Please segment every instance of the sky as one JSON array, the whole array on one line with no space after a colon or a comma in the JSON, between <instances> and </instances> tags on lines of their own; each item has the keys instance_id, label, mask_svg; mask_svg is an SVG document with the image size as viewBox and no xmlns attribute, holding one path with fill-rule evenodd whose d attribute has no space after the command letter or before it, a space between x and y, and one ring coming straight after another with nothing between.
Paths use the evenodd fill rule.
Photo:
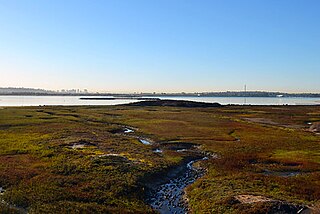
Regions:
<instances>
[{"instance_id":1,"label":"sky","mask_svg":"<svg viewBox=\"0 0 320 214\"><path fill-rule=\"evenodd\" d=\"M248 90L278 91L285 92L320 92L320 0L314 0L53 0L0 0L0 87L25 87L42 88L55 90L76 88L102 92L185 92L236 91L243 90L245 83Z\"/></svg>"}]
</instances>

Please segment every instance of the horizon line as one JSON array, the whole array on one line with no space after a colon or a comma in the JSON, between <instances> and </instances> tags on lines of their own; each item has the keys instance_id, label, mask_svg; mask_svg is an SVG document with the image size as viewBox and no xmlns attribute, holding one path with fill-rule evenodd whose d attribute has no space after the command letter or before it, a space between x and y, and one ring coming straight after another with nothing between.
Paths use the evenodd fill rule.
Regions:
<instances>
[{"instance_id":1,"label":"horizon line","mask_svg":"<svg viewBox=\"0 0 320 214\"><path fill-rule=\"evenodd\" d=\"M238 92L249 93L255 92L266 93L274 93L295 94L320 94L320 91L316 92L296 91L297 92L279 91L257 90L231 90L209 91L191 91L193 92L183 91L178 92L176 91L171 92L159 91L151 91L153 92L141 91L112 91L96 90L96 91L85 88L79 88L49 89L43 88L23 87L0 87L0 89L18 89L37 90L41 90L49 92L59 93L63 94L63 93L67 94L67 93L71 94L72 92L69 91L76 90L80 90L79 92L75 92L74 94L80 93L97 94L196 94L217 93L222 93L233 92L240 93Z\"/></svg>"}]
</instances>

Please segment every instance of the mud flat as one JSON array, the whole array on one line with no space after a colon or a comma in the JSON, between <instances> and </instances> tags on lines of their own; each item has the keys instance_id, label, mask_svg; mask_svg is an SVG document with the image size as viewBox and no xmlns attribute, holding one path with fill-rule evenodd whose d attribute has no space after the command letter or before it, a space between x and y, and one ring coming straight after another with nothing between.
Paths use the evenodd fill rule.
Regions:
<instances>
[{"instance_id":1,"label":"mud flat","mask_svg":"<svg viewBox=\"0 0 320 214\"><path fill-rule=\"evenodd\" d=\"M75 149L82 149L86 147L89 147L96 146L96 145L92 143L85 140L81 140L77 142L76 142L69 146L70 148Z\"/></svg>"},{"instance_id":2,"label":"mud flat","mask_svg":"<svg viewBox=\"0 0 320 214\"><path fill-rule=\"evenodd\" d=\"M236 196L235 196L230 199L230 203L237 204L247 205L249 204L253 205L254 204L258 204L263 205L263 204L267 205L268 209L263 212L270 213L279 213L279 214L283 213L287 213L291 214L296 213L306 214L313 213L319 213L314 209L304 205L300 205L294 204L284 201L272 199L264 196L254 195L238 195Z\"/></svg>"},{"instance_id":3,"label":"mud flat","mask_svg":"<svg viewBox=\"0 0 320 214\"><path fill-rule=\"evenodd\" d=\"M221 107L222 105L218 103L211 103L199 102L184 100L147 100L145 101L137 102L126 104L123 105L126 106L138 106L142 107L143 106L160 106L177 107L196 108L200 108L217 107Z\"/></svg>"},{"instance_id":4,"label":"mud flat","mask_svg":"<svg viewBox=\"0 0 320 214\"><path fill-rule=\"evenodd\" d=\"M309 131L313 132L318 133L320 132L320 122L315 122L317 123L314 123L310 126Z\"/></svg>"}]
</instances>

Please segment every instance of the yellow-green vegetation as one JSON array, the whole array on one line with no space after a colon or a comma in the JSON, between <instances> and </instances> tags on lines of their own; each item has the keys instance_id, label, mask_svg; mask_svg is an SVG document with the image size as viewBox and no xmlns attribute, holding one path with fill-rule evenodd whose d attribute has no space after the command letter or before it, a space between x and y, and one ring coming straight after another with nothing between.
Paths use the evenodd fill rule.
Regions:
<instances>
[{"instance_id":1,"label":"yellow-green vegetation","mask_svg":"<svg viewBox=\"0 0 320 214\"><path fill-rule=\"evenodd\" d=\"M320 106L227 106L219 108L138 107L128 106L111 106L107 107L89 106L87 107L25 107L0 109L0 186L6 190L1 196L0 212L19 213L26 209L31 213L139 213L152 212L151 208L144 202L144 187L149 180L152 174L161 172L170 166L178 164L183 158L183 154L172 151L165 151L161 154L153 153L153 145L142 145L135 136L139 136L150 139L159 144L168 141L198 143L201 150L217 154L219 158L212 158L200 164L208 170L206 175L187 188L190 209L195 213L224 213L255 212L254 205L241 206L230 203L230 197L242 194L260 195L297 204L316 205L320 200L320 136L308 131L309 122L320 121ZM134 127L134 136L118 131L126 127ZM295 176L279 176L278 172L296 172Z\"/></svg>"}]
</instances>

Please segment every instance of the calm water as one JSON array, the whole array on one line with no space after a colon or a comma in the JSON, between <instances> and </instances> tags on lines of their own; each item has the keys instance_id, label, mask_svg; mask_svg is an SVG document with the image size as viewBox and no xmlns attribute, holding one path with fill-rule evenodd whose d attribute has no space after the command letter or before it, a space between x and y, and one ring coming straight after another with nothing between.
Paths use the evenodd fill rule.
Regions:
<instances>
[{"instance_id":1,"label":"calm water","mask_svg":"<svg viewBox=\"0 0 320 214\"><path fill-rule=\"evenodd\" d=\"M135 102L135 100L79 100L80 96L0 96L0 106L28 106L51 105L111 105L124 104L128 103ZM160 97L158 98L165 99L188 100L192 101L209 102L217 102L223 104L238 104L242 105L244 104L259 105L286 105L284 104L293 105L320 105L320 98L260 98L249 97L245 98L239 97Z\"/></svg>"},{"instance_id":2,"label":"calm water","mask_svg":"<svg viewBox=\"0 0 320 214\"><path fill-rule=\"evenodd\" d=\"M0 106L29 106L50 105L68 105L72 106L85 105L112 105L123 104L133 102L133 100L80 100L80 96L0 96ZM101 96L96 96L99 97Z\"/></svg>"},{"instance_id":3,"label":"calm water","mask_svg":"<svg viewBox=\"0 0 320 214\"><path fill-rule=\"evenodd\" d=\"M247 98L241 97L160 97L158 98L166 99L187 100L191 101L208 102L217 102L221 104L237 104L242 105L246 104L251 105L287 105L285 104L292 105L320 105L320 98L310 98L296 97L289 98L267 97L245 97Z\"/></svg>"}]
</instances>

